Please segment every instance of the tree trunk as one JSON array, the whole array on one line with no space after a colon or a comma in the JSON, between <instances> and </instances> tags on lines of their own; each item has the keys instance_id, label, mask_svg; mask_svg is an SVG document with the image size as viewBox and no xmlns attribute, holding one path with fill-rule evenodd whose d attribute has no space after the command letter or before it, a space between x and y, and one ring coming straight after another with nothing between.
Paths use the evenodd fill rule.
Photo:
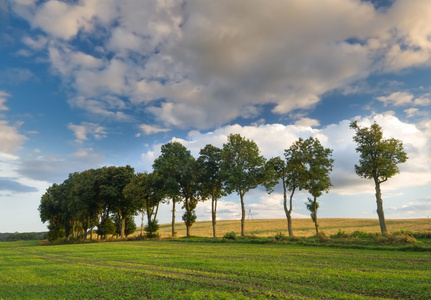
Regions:
<instances>
[{"instance_id":1,"label":"tree trunk","mask_svg":"<svg viewBox=\"0 0 431 300\"><path fill-rule=\"evenodd\" d=\"M377 214L378 214L381 231L382 234L386 234L387 232L385 221L384 213L383 208L383 203L381 195L380 182L377 180L379 179L374 179L375 183L375 188L376 192L375 197L376 195L377 209Z\"/></svg>"},{"instance_id":2,"label":"tree trunk","mask_svg":"<svg viewBox=\"0 0 431 300\"><path fill-rule=\"evenodd\" d=\"M172 198L173 203L172 216L172 237L175 237L175 198Z\"/></svg>"},{"instance_id":3,"label":"tree trunk","mask_svg":"<svg viewBox=\"0 0 431 300\"><path fill-rule=\"evenodd\" d=\"M123 239L125 235L125 225L126 219L123 215L122 217L121 222L121 239Z\"/></svg>"},{"instance_id":4,"label":"tree trunk","mask_svg":"<svg viewBox=\"0 0 431 300\"><path fill-rule=\"evenodd\" d=\"M144 210L142 210L141 213L141 234L139 235L143 236L144 221Z\"/></svg>"},{"instance_id":5,"label":"tree trunk","mask_svg":"<svg viewBox=\"0 0 431 300\"><path fill-rule=\"evenodd\" d=\"M186 237L189 238L190 238L191 228L190 219L189 219L191 215L190 202L191 201L187 198L185 198L186 217Z\"/></svg>"},{"instance_id":6,"label":"tree trunk","mask_svg":"<svg viewBox=\"0 0 431 300\"><path fill-rule=\"evenodd\" d=\"M319 235L318 227L317 214L317 198L318 197L314 196L314 220L316 232L316 235Z\"/></svg>"},{"instance_id":7,"label":"tree trunk","mask_svg":"<svg viewBox=\"0 0 431 300\"><path fill-rule=\"evenodd\" d=\"M217 237L216 228L216 215L217 205L217 201L214 196L213 198L212 196L212 219L213 237L215 238Z\"/></svg>"},{"instance_id":8,"label":"tree trunk","mask_svg":"<svg viewBox=\"0 0 431 300\"><path fill-rule=\"evenodd\" d=\"M245 236L245 212L244 197L244 193L242 192L240 192L241 208L242 212L241 225L241 236Z\"/></svg>"},{"instance_id":9,"label":"tree trunk","mask_svg":"<svg viewBox=\"0 0 431 300\"><path fill-rule=\"evenodd\" d=\"M283 179L284 195L284 209L287 220L287 223L289 236L293 236L292 221L291 214L293 206L293 197L295 189L294 187L293 189L290 196L290 206L288 210L287 205L287 193L284 181Z\"/></svg>"}]
</instances>

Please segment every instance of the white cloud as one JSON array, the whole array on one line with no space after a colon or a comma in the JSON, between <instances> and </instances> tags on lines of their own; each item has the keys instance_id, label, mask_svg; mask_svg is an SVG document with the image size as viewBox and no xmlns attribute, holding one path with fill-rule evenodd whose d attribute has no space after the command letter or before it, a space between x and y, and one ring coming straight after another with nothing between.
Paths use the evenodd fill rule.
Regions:
<instances>
[{"instance_id":1,"label":"white cloud","mask_svg":"<svg viewBox=\"0 0 431 300\"><path fill-rule=\"evenodd\" d=\"M401 106L409 104L411 104L414 97L412 94L404 92L395 92L387 96L383 96L377 97L377 101L378 100L382 102L386 105L391 104L397 106Z\"/></svg>"},{"instance_id":2,"label":"white cloud","mask_svg":"<svg viewBox=\"0 0 431 300\"><path fill-rule=\"evenodd\" d=\"M11 126L8 122L4 120L0 120L0 152L4 152L10 154L14 153L21 148L26 139L26 137L20 134L17 129L19 126L19 124L15 126Z\"/></svg>"},{"instance_id":3,"label":"white cloud","mask_svg":"<svg viewBox=\"0 0 431 300\"><path fill-rule=\"evenodd\" d=\"M320 124L320 122L318 120L309 118L303 118L295 122L295 125L300 126L308 127L312 127L319 126Z\"/></svg>"},{"instance_id":4,"label":"white cloud","mask_svg":"<svg viewBox=\"0 0 431 300\"><path fill-rule=\"evenodd\" d=\"M159 133L168 132L172 129L165 128L161 128L157 126L153 125L146 124L142 124L138 127L147 135Z\"/></svg>"},{"instance_id":5,"label":"white cloud","mask_svg":"<svg viewBox=\"0 0 431 300\"><path fill-rule=\"evenodd\" d=\"M73 131L77 142L82 144L83 142L88 140L89 135L98 140L105 138L106 138L107 135L106 128L98 124L86 122L82 122L81 125L77 125L70 123L68 126L69 129Z\"/></svg>"},{"instance_id":6,"label":"white cloud","mask_svg":"<svg viewBox=\"0 0 431 300\"><path fill-rule=\"evenodd\" d=\"M407 117L413 117L418 114L419 110L418 108L410 108L403 111L407 114Z\"/></svg>"},{"instance_id":7,"label":"white cloud","mask_svg":"<svg viewBox=\"0 0 431 300\"><path fill-rule=\"evenodd\" d=\"M5 92L0 90L0 111L4 111L8 110L8 108L5 104L5 101L6 103L8 96L9 98L9 94Z\"/></svg>"}]
</instances>

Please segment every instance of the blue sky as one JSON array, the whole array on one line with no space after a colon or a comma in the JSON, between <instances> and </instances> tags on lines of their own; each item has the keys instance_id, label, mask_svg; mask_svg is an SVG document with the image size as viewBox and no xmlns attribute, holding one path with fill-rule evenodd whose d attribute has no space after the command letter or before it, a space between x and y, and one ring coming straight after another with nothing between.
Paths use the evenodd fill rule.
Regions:
<instances>
[{"instance_id":1,"label":"blue sky","mask_svg":"<svg viewBox=\"0 0 431 300\"><path fill-rule=\"evenodd\" d=\"M326 146L334 150L335 167L331 177L334 185L329 193L321 197L319 217L376 218L373 181L361 179L354 173L354 165L358 160L349 125L354 119L364 126L376 121L383 127L385 135L402 140L409 157L408 162L400 166L401 173L382 185L386 218L425 218L431 215L431 126L430 115L431 93L431 3L427 0L362 1L348 0L187 1L82 0L70 1L0 0L0 232L46 231L46 224L41 224L37 209L42 195L51 184L61 182L72 172L109 165L132 165L137 172L150 171L153 160L160 154L160 146L170 141L180 141L196 155L208 143L221 147L230 133L238 133L255 141L266 158L280 155L299 137L315 136ZM255 218L284 218L280 189L269 195L260 188L246 195L246 205ZM220 200L219 219L236 219L240 217L240 206L236 194ZM306 193L297 193L293 213L295 217L309 217L305 207ZM210 220L210 203L204 202L197 206L198 220ZM160 223L170 221L170 206L163 206L160 215Z\"/></svg>"}]
</instances>

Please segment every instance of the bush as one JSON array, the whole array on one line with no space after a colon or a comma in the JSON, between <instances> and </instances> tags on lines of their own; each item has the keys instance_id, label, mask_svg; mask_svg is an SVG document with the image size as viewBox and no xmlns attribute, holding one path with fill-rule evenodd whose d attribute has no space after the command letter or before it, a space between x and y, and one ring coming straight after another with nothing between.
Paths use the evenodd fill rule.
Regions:
<instances>
[{"instance_id":1,"label":"bush","mask_svg":"<svg viewBox=\"0 0 431 300\"><path fill-rule=\"evenodd\" d=\"M222 237L225 239L231 240L235 240L237 237L235 232L228 232Z\"/></svg>"},{"instance_id":2,"label":"bush","mask_svg":"<svg viewBox=\"0 0 431 300\"><path fill-rule=\"evenodd\" d=\"M351 235L352 237L362 239L367 239L372 238L376 235L372 233L368 233L364 231L362 231L356 230L358 231L354 231Z\"/></svg>"},{"instance_id":3,"label":"bush","mask_svg":"<svg viewBox=\"0 0 431 300\"><path fill-rule=\"evenodd\" d=\"M158 221L156 220L152 221L150 221L147 226L146 225L144 229L146 232L146 236L149 238L159 238L160 236L159 232L158 234L159 226Z\"/></svg>"},{"instance_id":4,"label":"bush","mask_svg":"<svg viewBox=\"0 0 431 300\"><path fill-rule=\"evenodd\" d=\"M348 238L349 236L346 232L341 230L342 229L338 229L338 232L334 235L329 236L332 238Z\"/></svg>"},{"instance_id":5,"label":"bush","mask_svg":"<svg viewBox=\"0 0 431 300\"><path fill-rule=\"evenodd\" d=\"M277 241L287 241L288 237L284 234L281 232L280 232L278 233L274 236L274 239Z\"/></svg>"}]
</instances>

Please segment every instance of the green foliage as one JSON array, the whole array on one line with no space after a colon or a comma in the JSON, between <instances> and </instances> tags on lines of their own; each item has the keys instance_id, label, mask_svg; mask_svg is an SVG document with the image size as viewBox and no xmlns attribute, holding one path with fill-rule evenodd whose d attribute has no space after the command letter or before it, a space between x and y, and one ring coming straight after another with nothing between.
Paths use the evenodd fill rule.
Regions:
<instances>
[{"instance_id":1,"label":"green foliage","mask_svg":"<svg viewBox=\"0 0 431 300\"><path fill-rule=\"evenodd\" d=\"M125 237L126 237L135 232L137 227L136 226L133 216L128 216L125 220L125 226L124 233ZM119 236L121 235L121 224L122 220L119 219L118 216L114 216L114 221L116 229L115 234Z\"/></svg>"},{"instance_id":2,"label":"green foliage","mask_svg":"<svg viewBox=\"0 0 431 300\"><path fill-rule=\"evenodd\" d=\"M11 233L6 236L4 240L7 241L17 241L36 240L43 240L49 237L47 232L40 232L38 233L34 232L30 232L22 233L14 232L16 233Z\"/></svg>"},{"instance_id":3,"label":"green foliage","mask_svg":"<svg viewBox=\"0 0 431 300\"><path fill-rule=\"evenodd\" d=\"M114 234L116 231L116 227L114 221L109 217L104 217L100 223L97 228L97 234L105 238L106 238L107 235Z\"/></svg>"},{"instance_id":4,"label":"green foliage","mask_svg":"<svg viewBox=\"0 0 431 300\"><path fill-rule=\"evenodd\" d=\"M274 239L277 241L287 241L288 239L288 237L284 234L281 232L277 233L274 237Z\"/></svg>"},{"instance_id":5,"label":"green foliage","mask_svg":"<svg viewBox=\"0 0 431 300\"><path fill-rule=\"evenodd\" d=\"M316 223L316 213L319 207L319 202L314 200L310 198L307 198L306 208L310 211L310 215L314 223L315 221Z\"/></svg>"},{"instance_id":6,"label":"green foliage","mask_svg":"<svg viewBox=\"0 0 431 300\"><path fill-rule=\"evenodd\" d=\"M151 220L145 228L146 236L149 238L159 238L160 236L159 232L158 234L159 226L157 219L152 221Z\"/></svg>"},{"instance_id":7,"label":"green foliage","mask_svg":"<svg viewBox=\"0 0 431 300\"><path fill-rule=\"evenodd\" d=\"M399 172L398 163L405 163L408 158L406 152L404 151L402 142L393 138L387 139L383 139L383 135L382 128L375 122L369 127L359 127L356 121L350 124L350 128L354 129L357 132L353 139L358 144L356 151L360 153L359 165L355 165L355 172L361 177L369 179L376 179L380 184Z\"/></svg>"},{"instance_id":8,"label":"green foliage","mask_svg":"<svg viewBox=\"0 0 431 300\"><path fill-rule=\"evenodd\" d=\"M224 234L223 239L230 240L236 240L237 238L237 236L235 232L228 232Z\"/></svg>"},{"instance_id":9,"label":"green foliage","mask_svg":"<svg viewBox=\"0 0 431 300\"><path fill-rule=\"evenodd\" d=\"M194 210L190 211L187 211L183 214L182 219L186 225L187 226L192 226L195 222L197 218L197 217Z\"/></svg>"}]
</instances>

